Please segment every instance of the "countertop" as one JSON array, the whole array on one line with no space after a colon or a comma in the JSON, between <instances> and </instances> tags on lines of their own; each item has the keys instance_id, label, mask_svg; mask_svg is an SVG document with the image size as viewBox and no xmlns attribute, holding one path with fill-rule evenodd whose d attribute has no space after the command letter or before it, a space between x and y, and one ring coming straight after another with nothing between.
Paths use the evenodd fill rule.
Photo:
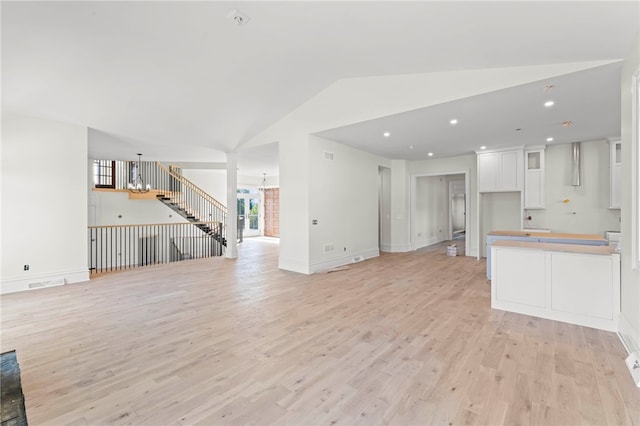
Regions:
<instances>
[{"instance_id":1,"label":"countertop","mask_svg":"<svg viewBox=\"0 0 640 426\"><path fill-rule=\"evenodd\" d=\"M603 255L618 254L613 246L595 246L571 244L549 243L522 241L511 241L505 240L503 241L497 241L492 244L492 247L506 247L523 249L549 251L590 254Z\"/></svg>"},{"instance_id":2,"label":"countertop","mask_svg":"<svg viewBox=\"0 0 640 426\"><path fill-rule=\"evenodd\" d=\"M536 237L550 239L565 239L588 240L597 240L606 241L604 237L600 235L594 234L582 234L560 233L531 232L523 231L504 231L499 230L495 231L491 231L486 235L497 236L504 236L527 237Z\"/></svg>"}]
</instances>

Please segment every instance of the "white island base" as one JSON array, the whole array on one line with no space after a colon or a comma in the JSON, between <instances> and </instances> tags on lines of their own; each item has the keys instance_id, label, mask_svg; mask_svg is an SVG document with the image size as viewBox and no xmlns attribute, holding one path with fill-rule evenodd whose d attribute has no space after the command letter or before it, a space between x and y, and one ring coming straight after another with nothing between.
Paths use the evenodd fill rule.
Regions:
<instances>
[{"instance_id":1,"label":"white island base","mask_svg":"<svg viewBox=\"0 0 640 426\"><path fill-rule=\"evenodd\" d=\"M492 308L570 323L604 330L617 332L620 307L620 255L609 246L590 246L512 241L498 241L492 244L492 263L491 304Z\"/></svg>"}]
</instances>

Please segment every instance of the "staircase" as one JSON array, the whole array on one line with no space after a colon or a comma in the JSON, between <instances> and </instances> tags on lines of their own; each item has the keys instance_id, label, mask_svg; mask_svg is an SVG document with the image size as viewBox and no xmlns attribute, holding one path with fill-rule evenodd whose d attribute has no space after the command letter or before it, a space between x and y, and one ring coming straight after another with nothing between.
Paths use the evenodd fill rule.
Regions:
<instances>
[{"instance_id":1,"label":"staircase","mask_svg":"<svg viewBox=\"0 0 640 426\"><path fill-rule=\"evenodd\" d=\"M168 169L157 161L158 174L156 178L157 192L157 199L178 214L190 222L204 233L226 247L227 243L226 236L226 228L227 210L225 206L180 173L179 169L172 168ZM210 222L217 222L216 225Z\"/></svg>"},{"instance_id":2,"label":"staircase","mask_svg":"<svg viewBox=\"0 0 640 426\"><path fill-rule=\"evenodd\" d=\"M223 235L222 229L223 223L218 223L218 229L212 229L209 223L204 223L186 206L182 205L169 195L167 194L159 194L156 198L175 212L192 223L204 233L213 237L217 241L226 247L226 239Z\"/></svg>"}]
</instances>

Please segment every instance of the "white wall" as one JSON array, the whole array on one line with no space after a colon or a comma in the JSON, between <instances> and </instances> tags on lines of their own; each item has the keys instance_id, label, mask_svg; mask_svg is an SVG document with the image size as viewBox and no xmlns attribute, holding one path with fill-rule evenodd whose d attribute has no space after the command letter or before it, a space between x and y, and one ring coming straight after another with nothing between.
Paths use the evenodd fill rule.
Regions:
<instances>
[{"instance_id":1,"label":"white wall","mask_svg":"<svg viewBox=\"0 0 640 426\"><path fill-rule=\"evenodd\" d=\"M127 192L93 191L90 197L95 201L96 221L96 226L111 225L135 225L144 224L177 223L187 222L188 221L159 201L153 199L147 200L129 199Z\"/></svg>"},{"instance_id":2,"label":"white wall","mask_svg":"<svg viewBox=\"0 0 640 426\"><path fill-rule=\"evenodd\" d=\"M416 178L416 186L415 215L413 221L413 236L415 243L415 248L419 248L440 242L446 239L448 224L448 181L445 176L424 176Z\"/></svg>"},{"instance_id":3,"label":"white wall","mask_svg":"<svg viewBox=\"0 0 640 426\"><path fill-rule=\"evenodd\" d=\"M183 169L182 173L184 177L190 180L221 203L226 205L227 193L226 185L227 183L227 174L226 169L222 170L212 169Z\"/></svg>"},{"instance_id":4,"label":"white wall","mask_svg":"<svg viewBox=\"0 0 640 426\"><path fill-rule=\"evenodd\" d=\"M461 172L465 172L468 178L468 187L466 188L468 196L467 201L467 220L468 224L466 246L467 255L472 256L477 256L477 238L478 234L477 223L477 187L476 180L477 170L477 163L475 154L462 156L416 161L411 161L407 162L407 175L414 176L439 174L444 175L458 174ZM405 190L409 190L408 184Z\"/></svg>"},{"instance_id":5,"label":"white wall","mask_svg":"<svg viewBox=\"0 0 640 426\"><path fill-rule=\"evenodd\" d=\"M391 252L391 191L391 168L379 166L379 218L380 222L379 231L379 245L380 251Z\"/></svg>"},{"instance_id":6,"label":"white wall","mask_svg":"<svg viewBox=\"0 0 640 426\"><path fill-rule=\"evenodd\" d=\"M608 209L609 201L609 143L605 140L581 142L581 186L571 186L571 173L572 153L571 144L549 145L545 153L545 190L546 194L545 209L539 210L535 209L527 210L527 215L533 217L531 221L524 221L524 226L534 228L550 228L552 232L596 234L604 235L604 231L620 231L620 210L614 209ZM570 199L569 203L563 203L564 199Z\"/></svg>"},{"instance_id":7,"label":"white wall","mask_svg":"<svg viewBox=\"0 0 640 426\"><path fill-rule=\"evenodd\" d=\"M391 244L389 248L389 252L405 252L411 250L410 237L410 208L409 185L409 177L407 173L407 166L408 162L404 160L391 160Z\"/></svg>"},{"instance_id":8,"label":"white wall","mask_svg":"<svg viewBox=\"0 0 640 426\"><path fill-rule=\"evenodd\" d=\"M486 257L486 237L487 233L497 230L518 231L521 229L521 192L497 192L495 193L484 193L480 194L480 238L481 244L480 248L482 257Z\"/></svg>"},{"instance_id":9,"label":"white wall","mask_svg":"<svg viewBox=\"0 0 640 426\"><path fill-rule=\"evenodd\" d=\"M1 230L2 260L0 292L4 293L29 289L28 283L51 282L64 278L68 283L88 280L87 253L87 128L2 112L2 119L1 166L2 186L2 220ZM25 264L29 265L29 271L22 270Z\"/></svg>"},{"instance_id":10,"label":"white wall","mask_svg":"<svg viewBox=\"0 0 640 426\"><path fill-rule=\"evenodd\" d=\"M279 268L296 272L309 273L309 228L310 224L309 203L309 172L308 168L309 148L308 135L301 134L288 139L280 140L279 151L280 183L280 234L279 257Z\"/></svg>"},{"instance_id":11,"label":"white wall","mask_svg":"<svg viewBox=\"0 0 640 426\"><path fill-rule=\"evenodd\" d=\"M621 265L621 300L620 333L627 344L633 350L640 350L640 265L634 265L632 254L633 213L632 202L634 185L632 185L633 179L637 181L640 170L633 170L631 158L634 151L632 144L636 145L636 150L640 149L637 145L637 141L632 141L632 103L631 92L632 76L640 67L640 34L623 66L621 91L622 113L621 133L622 139L622 196L621 211L622 215L621 228L622 242Z\"/></svg>"},{"instance_id":12,"label":"white wall","mask_svg":"<svg viewBox=\"0 0 640 426\"><path fill-rule=\"evenodd\" d=\"M311 196L309 200L309 271L314 272L353 262L354 258L369 258L379 255L379 223L378 219L379 203L379 166L388 164L388 160L315 136L309 136L309 192ZM333 160L325 159L325 152L333 154ZM332 245L332 250L325 250L326 245ZM317 226L310 223L314 220L318 220Z\"/></svg>"}]
</instances>

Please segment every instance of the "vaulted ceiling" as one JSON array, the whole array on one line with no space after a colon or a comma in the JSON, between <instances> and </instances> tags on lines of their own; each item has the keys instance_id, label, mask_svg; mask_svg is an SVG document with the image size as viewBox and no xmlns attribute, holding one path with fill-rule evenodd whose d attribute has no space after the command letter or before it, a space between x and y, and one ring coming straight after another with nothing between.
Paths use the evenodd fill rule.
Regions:
<instances>
[{"instance_id":1,"label":"vaulted ceiling","mask_svg":"<svg viewBox=\"0 0 640 426\"><path fill-rule=\"evenodd\" d=\"M2 2L2 109L87 126L101 135L94 150L124 156L144 147L152 158L181 153L184 161L224 161L224 152L238 149L329 86L344 79L592 61L609 62L599 67L559 77L556 84L557 114L552 120L539 104L546 96L541 87L542 81L410 111L402 111L318 132L323 136L393 158L416 158L432 151L442 155L456 155L493 140L500 146L525 137L527 143L551 135L549 127L565 116L582 132L565 139L608 136L619 121L619 61L626 56L640 27L639 5L635 2L270 2ZM459 118L458 136L451 134L448 119ZM245 25L239 25L229 16L235 11L245 15ZM378 137L382 131L392 132L393 146ZM455 147L451 141L475 137L476 141ZM262 151L256 158L273 158Z\"/></svg>"}]
</instances>

